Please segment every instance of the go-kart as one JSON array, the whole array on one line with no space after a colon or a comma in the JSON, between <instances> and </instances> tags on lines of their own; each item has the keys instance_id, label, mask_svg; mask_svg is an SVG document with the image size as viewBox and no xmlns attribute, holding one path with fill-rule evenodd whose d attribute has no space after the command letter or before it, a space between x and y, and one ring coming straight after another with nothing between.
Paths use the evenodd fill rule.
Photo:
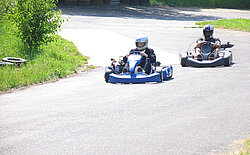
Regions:
<instances>
[{"instance_id":1,"label":"go-kart","mask_svg":"<svg viewBox=\"0 0 250 155\"><path fill-rule=\"evenodd\" d=\"M117 61L113 59L111 59L112 63L111 62L111 66L105 68L105 73L104 77L106 82L115 83L138 83L157 82L161 82L164 80L171 78L173 75L173 69L171 65L167 66L160 66L160 62L151 65L151 72L150 74L146 74L144 70L142 69L140 65L139 65L142 59L142 56L140 55L140 51L131 51L127 61L127 67L125 67L125 64L121 58Z\"/></svg>"},{"instance_id":2,"label":"go-kart","mask_svg":"<svg viewBox=\"0 0 250 155\"><path fill-rule=\"evenodd\" d=\"M195 51L194 49L185 51L184 52L180 52L180 62L182 67L192 66L193 67L207 67L226 66L230 66L230 65L232 62L232 51L226 50L226 48L230 48L234 46L234 45L227 42L227 44L222 44L217 56L215 56L212 50L211 43L212 42L205 42L205 43L201 45L201 54L200 56L196 56Z\"/></svg>"}]
</instances>

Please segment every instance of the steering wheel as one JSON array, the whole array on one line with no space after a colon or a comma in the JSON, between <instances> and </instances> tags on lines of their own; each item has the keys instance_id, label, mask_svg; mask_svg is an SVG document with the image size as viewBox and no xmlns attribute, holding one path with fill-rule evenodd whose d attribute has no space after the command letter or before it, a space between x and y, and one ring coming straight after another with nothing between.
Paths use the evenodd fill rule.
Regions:
<instances>
[{"instance_id":1,"label":"steering wheel","mask_svg":"<svg viewBox=\"0 0 250 155\"><path fill-rule=\"evenodd\" d=\"M209 41L205 41L204 44L209 45L211 45L213 43Z\"/></svg>"}]
</instances>

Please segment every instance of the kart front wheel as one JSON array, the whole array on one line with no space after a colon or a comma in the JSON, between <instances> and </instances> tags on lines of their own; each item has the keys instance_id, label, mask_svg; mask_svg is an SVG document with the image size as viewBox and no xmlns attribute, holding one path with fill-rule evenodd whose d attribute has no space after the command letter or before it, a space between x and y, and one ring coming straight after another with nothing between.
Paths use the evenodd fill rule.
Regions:
<instances>
[{"instance_id":1,"label":"kart front wheel","mask_svg":"<svg viewBox=\"0 0 250 155\"><path fill-rule=\"evenodd\" d=\"M109 76L111 73L111 71L105 71L105 76L104 74L105 82L109 82Z\"/></svg>"},{"instance_id":2,"label":"kart front wheel","mask_svg":"<svg viewBox=\"0 0 250 155\"><path fill-rule=\"evenodd\" d=\"M169 79L172 78L173 74L173 69L171 65L170 67L170 73L169 71L170 76L168 77Z\"/></svg>"},{"instance_id":3,"label":"kart front wheel","mask_svg":"<svg viewBox=\"0 0 250 155\"><path fill-rule=\"evenodd\" d=\"M182 67L186 67L186 63L187 59L186 57L182 57L181 60L181 65Z\"/></svg>"},{"instance_id":4,"label":"kart front wheel","mask_svg":"<svg viewBox=\"0 0 250 155\"><path fill-rule=\"evenodd\" d=\"M224 59L224 66L228 66L226 67L230 66L230 57L228 57Z\"/></svg>"},{"instance_id":5,"label":"kart front wheel","mask_svg":"<svg viewBox=\"0 0 250 155\"><path fill-rule=\"evenodd\" d=\"M163 72L161 71L155 71L160 74L160 81L158 82L162 82L163 80Z\"/></svg>"}]
</instances>

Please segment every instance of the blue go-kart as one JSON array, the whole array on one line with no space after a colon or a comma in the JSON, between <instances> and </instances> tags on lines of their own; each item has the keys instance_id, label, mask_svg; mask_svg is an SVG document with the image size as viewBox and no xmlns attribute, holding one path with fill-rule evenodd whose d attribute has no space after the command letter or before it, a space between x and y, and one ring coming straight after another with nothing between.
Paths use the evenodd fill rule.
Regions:
<instances>
[{"instance_id":1,"label":"blue go-kart","mask_svg":"<svg viewBox=\"0 0 250 155\"><path fill-rule=\"evenodd\" d=\"M122 59L121 59L117 61L113 59L111 59L112 63L111 62L111 66L105 68L105 73L104 77L106 82L115 83L138 83L157 82L161 82L164 80L170 79L173 75L173 68L171 65L167 66L160 66L160 62L154 63L156 64L151 64L151 72L150 74L146 74L144 70L139 65L142 59L142 56L140 55L140 51L131 51L129 56L128 57L127 63L128 67L125 67L125 64Z\"/></svg>"}]
</instances>

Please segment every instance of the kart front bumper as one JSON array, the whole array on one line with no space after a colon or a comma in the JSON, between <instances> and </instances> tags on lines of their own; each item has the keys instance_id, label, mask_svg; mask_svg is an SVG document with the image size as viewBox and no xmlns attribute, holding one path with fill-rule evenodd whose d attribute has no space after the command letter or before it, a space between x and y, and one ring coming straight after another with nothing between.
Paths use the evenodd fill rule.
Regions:
<instances>
[{"instance_id":1,"label":"kart front bumper","mask_svg":"<svg viewBox=\"0 0 250 155\"><path fill-rule=\"evenodd\" d=\"M220 66L224 65L224 58L220 57L221 58L218 58L214 60L207 60L199 61L191 58L187 58L186 61L186 66L201 67L213 67Z\"/></svg>"},{"instance_id":2,"label":"kart front bumper","mask_svg":"<svg viewBox=\"0 0 250 155\"><path fill-rule=\"evenodd\" d=\"M138 83L155 82L160 82L162 81L160 73L155 73L148 75L144 73L140 73L132 74L128 73L118 74L111 73L109 76L109 82L112 83Z\"/></svg>"}]
</instances>

